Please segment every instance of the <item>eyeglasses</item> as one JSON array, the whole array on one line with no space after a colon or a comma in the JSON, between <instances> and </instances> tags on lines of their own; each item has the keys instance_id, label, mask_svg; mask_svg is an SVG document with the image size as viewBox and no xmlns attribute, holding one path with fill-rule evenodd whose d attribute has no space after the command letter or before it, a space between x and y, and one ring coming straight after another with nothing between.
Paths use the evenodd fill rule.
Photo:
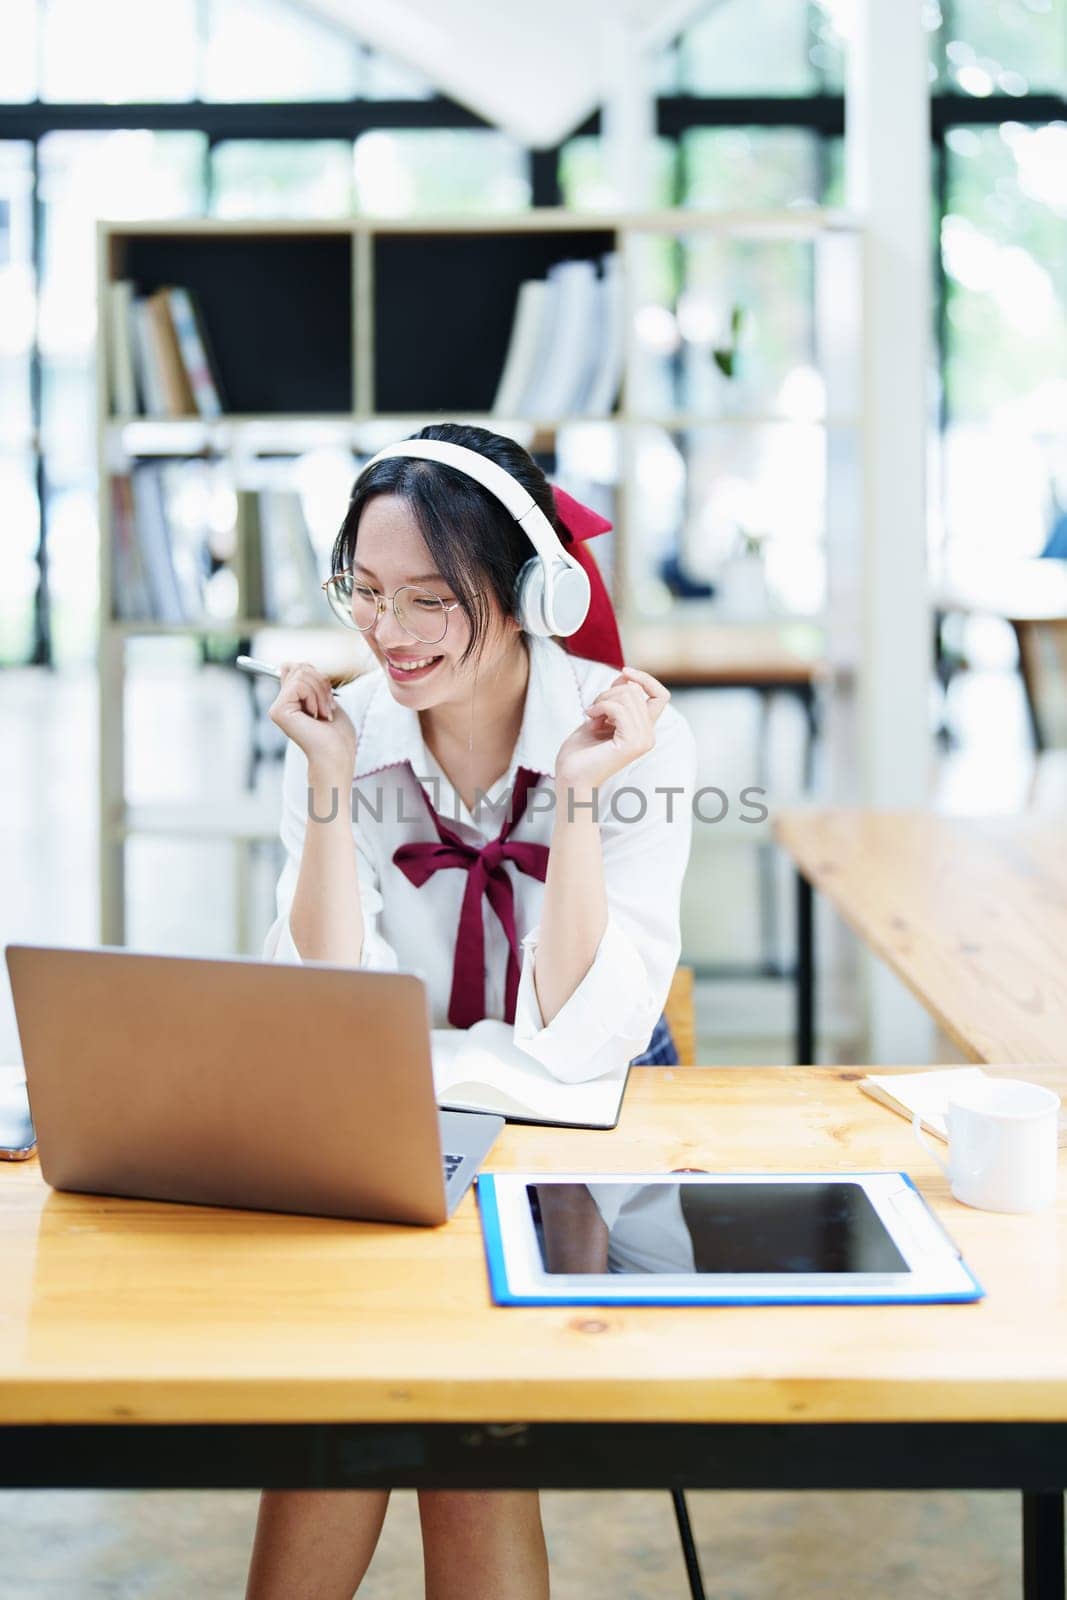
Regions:
<instances>
[{"instance_id":1,"label":"eyeglasses","mask_svg":"<svg viewBox=\"0 0 1067 1600\"><path fill-rule=\"evenodd\" d=\"M433 644L443 639L447 629L450 612L460 605L458 600L446 601L431 592L408 584L397 589L391 598L393 613L403 630L419 642ZM333 575L321 585L332 611L344 625L362 632L372 631L390 599L354 577L350 570Z\"/></svg>"}]
</instances>

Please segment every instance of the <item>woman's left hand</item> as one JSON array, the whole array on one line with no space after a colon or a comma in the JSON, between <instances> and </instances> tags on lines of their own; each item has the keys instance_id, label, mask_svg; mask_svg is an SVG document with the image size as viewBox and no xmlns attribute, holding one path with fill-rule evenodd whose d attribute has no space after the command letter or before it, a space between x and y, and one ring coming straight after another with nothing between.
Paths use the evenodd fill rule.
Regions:
<instances>
[{"instance_id":1,"label":"woman's left hand","mask_svg":"<svg viewBox=\"0 0 1067 1600\"><path fill-rule=\"evenodd\" d=\"M562 786L585 790L595 787L653 748L655 741L654 725L671 696L665 686L650 674L635 668L625 667L611 684L596 697L586 709L585 722L563 741L557 757L555 777L557 790Z\"/></svg>"}]
</instances>

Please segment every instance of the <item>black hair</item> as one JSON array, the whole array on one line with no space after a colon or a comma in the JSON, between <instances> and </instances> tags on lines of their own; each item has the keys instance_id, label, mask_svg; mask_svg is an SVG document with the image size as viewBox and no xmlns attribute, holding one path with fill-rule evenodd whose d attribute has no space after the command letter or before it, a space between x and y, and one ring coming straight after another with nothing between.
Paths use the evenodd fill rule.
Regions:
<instances>
[{"instance_id":1,"label":"black hair","mask_svg":"<svg viewBox=\"0 0 1067 1600\"><path fill-rule=\"evenodd\" d=\"M441 462L392 456L357 477L346 514L332 551L332 571L348 570L355 557L359 521L366 504L378 494L396 494L410 506L438 571L448 584L469 623L471 635L461 661L483 647L492 613L484 591L493 594L505 615L515 615L515 582L522 567L535 553L531 541L502 503L488 490L466 474ZM561 532L550 484L532 456L516 441L479 426L444 423L428 425L409 438L447 442L474 450L503 468L526 489L556 532Z\"/></svg>"}]
</instances>

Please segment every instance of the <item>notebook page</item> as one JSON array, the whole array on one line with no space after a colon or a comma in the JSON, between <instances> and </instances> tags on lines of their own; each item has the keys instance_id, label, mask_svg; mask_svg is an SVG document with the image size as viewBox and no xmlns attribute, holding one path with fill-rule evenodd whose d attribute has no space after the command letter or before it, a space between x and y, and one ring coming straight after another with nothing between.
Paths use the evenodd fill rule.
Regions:
<instances>
[{"instance_id":1,"label":"notebook page","mask_svg":"<svg viewBox=\"0 0 1067 1600\"><path fill-rule=\"evenodd\" d=\"M440 1104L459 1109L499 1110L504 1114L554 1122L609 1126L615 1121L626 1077L626 1067L585 1083L562 1084L514 1043L512 1024L484 1018L467 1029L432 1029L431 1040L435 1091Z\"/></svg>"}]
</instances>

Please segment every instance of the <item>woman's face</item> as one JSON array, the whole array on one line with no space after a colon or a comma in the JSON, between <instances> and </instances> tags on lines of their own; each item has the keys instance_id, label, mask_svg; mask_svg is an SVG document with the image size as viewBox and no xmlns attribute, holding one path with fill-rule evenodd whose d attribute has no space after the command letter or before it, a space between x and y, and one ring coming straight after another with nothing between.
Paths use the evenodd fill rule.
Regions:
<instances>
[{"instance_id":1,"label":"woman's face","mask_svg":"<svg viewBox=\"0 0 1067 1600\"><path fill-rule=\"evenodd\" d=\"M482 682L497 668L517 645L518 623L504 614L492 593L485 596L491 610L490 625L480 660L475 653L462 666L459 661L471 637L471 627L460 606L449 610L444 638L433 644L422 643L400 627L390 600L396 590L408 584L449 602L459 598L435 569L435 564L410 505L397 495L377 494L367 503L360 517L352 568L354 577L389 599L374 628L364 635L385 671L394 699L417 710L430 709L469 693L476 666Z\"/></svg>"}]
</instances>

